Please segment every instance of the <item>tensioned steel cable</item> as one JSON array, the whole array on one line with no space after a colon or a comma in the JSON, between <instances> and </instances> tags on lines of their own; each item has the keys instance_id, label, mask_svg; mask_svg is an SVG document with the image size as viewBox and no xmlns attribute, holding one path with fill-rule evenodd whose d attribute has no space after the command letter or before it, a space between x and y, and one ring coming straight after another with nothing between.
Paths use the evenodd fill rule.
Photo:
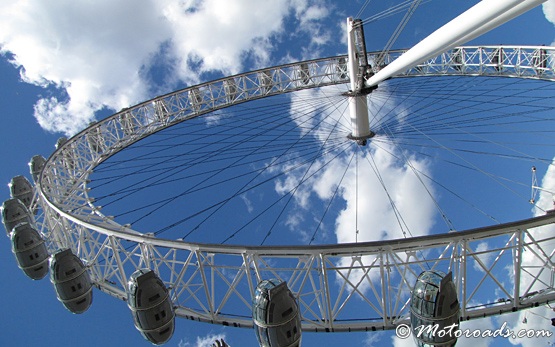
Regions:
<instances>
[{"instance_id":1,"label":"tensioned steel cable","mask_svg":"<svg viewBox=\"0 0 555 347\"><path fill-rule=\"evenodd\" d=\"M135 223L143 219L149 215L153 213L160 208L166 205L172 201L187 194L189 192L187 191L182 192L182 193L175 195L169 199L165 201L158 207L133 222ZM225 166L217 171L217 172L209 176L205 179L200 182L203 183L208 181L213 178L217 175L221 173L225 170L229 168L229 166ZM233 146L240 144L248 142L251 139L257 136L257 134L248 137L244 140L240 141L236 144ZM259 150L260 147L255 147L249 155L254 153ZM236 163L241 160L242 160L242 157L238 159L233 162Z\"/></svg>"},{"instance_id":2,"label":"tensioned steel cable","mask_svg":"<svg viewBox=\"0 0 555 347\"><path fill-rule=\"evenodd\" d=\"M504 109L519 107L545 111L554 109L547 101L542 105L540 96L529 96L531 92L551 92L551 87L538 82L519 88L507 78L503 82L487 83L475 78L473 93L458 90L452 86L458 83L465 84L464 79L474 80L468 77L454 78L440 77L452 80L432 86L428 83L413 82L418 78L392 81L370 94L370 101L378 107L373 109L373 129L380 129L384 134L393 133L395 140L388 140L401 147L431 158L429 152L423 152L418 148L449 150L454 159L456 152L478 155L487 155L533 161L542 160L547 163L551 159L530 155L514 146L522 142L515 138L507 140L489 138L488 134L497 134L498 130L486 131L488 127L495 126L509 134L520 124L552 121L536 112L528 115L526 109L508 115ZM291 110L299 110L301 115L297 120L305 117L307 122L296 124L297 134L283 132L281 136L253 139L251 135L258 128L237 122L236 131L246 130L244 138L251 137L251 141L236 142L231 135L226 143L233 147L237 142L244 146L223 151L224 158L233 162L225 167L214 168L207 172L207 176L226 170L256 165L257 161L268 161L275 157L274 153L286 149L303 131L323 137L331 131L331 127L306 128L303 124L308 124L319 116L310 111L303 113L301 106L297 105ZM209 165L219 159L215 156L210 158L210 151L202 152L201 146L191 150L198 155L190 159L173 157L176 163L163 168L158 167L168 158L157 160L158 151L178 148L187 144L178 139L179 130L172 129L173 134L160 136L170 139L168 143L160 142L150 146L152 161L135 169L145 174L153 174L156 179L152 178L141 186L134 182L118 194L122 196L150 187L160 187L187 180L187 174L173 175L173 170L178 170L189 164L193 167L200 164ZM107 176L98 178L99 185L95 188L110 184L111 178L120 179L132 175L113 166L115 175L109 176L110 169L98 170ZM312 147L309 142L298 141L294 146L299 156L290 158L290 164L310 153ZM338 108L336 103L346 104L344 96L328 96L318 98L321 108L325 106ZM412 112L399 116L386 107L389 101L403 105ZM436 160L476 171L475 167L466 163L457 163L442 156ZM224 180L204 183L189 191L196 192L222 184ZM475 98L478 92L485 98L490 98L493 105L480 106L481 99L474 104L467 104ZM232 123L224 123L218 131L221 137L226 137L226 131L233 127ZM552 131L530 127L529 133L543 134L547 138ZM339 123L346 134L349 130L345 112L341 112L343 121ZM335 143L339 145L344 142L343 133L330 139L329 144ZM200 125L188 129L202 137L210 134L200 130ZM495 89L504 85L509 94L504 96L497 96ZM476 150L464 144L473 145L480 143L489 145L483 150ZM253 151L261 156L255 158L238 160ZM261 170L276 168L278 164L267 169L260 168L248 174L261 176ZM519 185L523 183L496 175L499 179ZM378 144L387 140L377 135L372 141ZM158 204L151 202L141 208L135 208L136 212ZM229 182L239 179L241 175L226 177ZM289 107L283 106L275 107L278 113ZM450 144L444 144L440 137L449 138ZM435 143L423 134L435 137ZM440 182L434 181L435 185L448 187ZM130 163L120 159L118 165ZM200 177L203 173L195 173L191 177ZM172 197L157 201L162 204ZM493 151L493 146L497 146L501 150ZM299 99L306 104L310 99ZM464 146L454 146L455 141ZM458 111L453 108L461 103ZM336 150L331 148L328 154ZM224 120L227 115L220 115ZM260 127L266 122L259 122ZM284 160L282 165L289 165ZM314 108L313 104L306 110ZM259 108L266 111L270 108ZM540 146L540 142L533 145Z\"/></svg>"},{"instance_id":3,"label":"tensioned steel cable","mask_svg":"<svg viewBox=\"0 0 555 347\"><path fill-rule=\"evenodd\" d=\"M203 146L203 143L195 144L196 148L192 151L175 155L170 155L163 160L157 160L145 167L143 167L130 173L121 174L116 178L106 183L113 183L118 179L128 179L130 176L142 174L151 170L160 171L159 165L166 163L179 162L163 169L156 178L148 177L138 182L134 182L128 186L120 187L115 191L105 196L99 196L97 200L110 196L110 197L123 194L125 198L129 192L135 192L165 180L163 179L174 181L175 177L174 173L178 171L184 172L184 168L190 168L200 164L207 163L216 156L221 160L223 152L235 154L234 149L249 141L252 142L264 135L267 130L252 126L238 134L223 135L228 139L235 139L241 136L247 136L241 141L234 141L230 142L231 146L227 146L220 152L215 152ZM282 125L290 124L290 120L285 118L280 122L264 123L267 124L276 124L275 127L278 128ZM229 130L224 127L219 133L226 134ZM290 136L286 131L279 138ZM177 160L182 157L186 159L185 163ZM177 148L182 144L178 144L167 148ZM249 134L250 130L256 130L256 134ZM226 142L217 140L219 144L225 144ZM201 154L200 160L197 156L190 155ZM312 109L311 105L305 107ZM218 135L205 135L213 137ZM248 150L242 147L243 151ZM132 157L131 161L136 160ZM112 203L118 200L116 198Z\"/></svg>"}]
</instances>

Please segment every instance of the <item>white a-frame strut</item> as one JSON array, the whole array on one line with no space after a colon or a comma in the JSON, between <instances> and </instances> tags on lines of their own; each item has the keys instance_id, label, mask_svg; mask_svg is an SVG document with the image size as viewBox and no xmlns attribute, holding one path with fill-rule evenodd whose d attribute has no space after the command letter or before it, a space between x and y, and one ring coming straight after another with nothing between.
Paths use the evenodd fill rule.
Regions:
<instances>
[{"instance_id":1,"label":"white a-frame strut","mask_svg":"<svg viewBox=\"0 0 555 347\"><path fill-rule=\"evenodd\" d=\"M371 71L365 52L364 35L361 22L348 17L347 23L348 39L349 73L351 88L349 95L349 104L352 132L349 137L355 140L360 144L366 144L366 140L374 135L369 126L366 95L381 82L389 78L404 72L431 58L439 55L457 46L465 43L497 27L537 6L547 0L483 0L440 28L388 65L374 74ZM373 69L379 69L376 65Z\"/></svg>"}]
</instances>

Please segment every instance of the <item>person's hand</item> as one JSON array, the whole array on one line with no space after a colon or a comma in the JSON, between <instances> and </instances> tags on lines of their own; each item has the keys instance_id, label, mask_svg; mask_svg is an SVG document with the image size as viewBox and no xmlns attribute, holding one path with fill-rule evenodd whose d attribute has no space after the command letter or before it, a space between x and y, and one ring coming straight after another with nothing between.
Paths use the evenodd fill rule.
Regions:
<instances>
[{"instance_id":1,"label":"person's hand","mask_svg":"<svg viewBox=\"0 0 555 347\"><path fill-rule=\"evenodd\" d=\"M223 339L223 338L219 340L216 340L214 344L213 343L212 347L230 347Z\"/></svg>"}]
</instances>

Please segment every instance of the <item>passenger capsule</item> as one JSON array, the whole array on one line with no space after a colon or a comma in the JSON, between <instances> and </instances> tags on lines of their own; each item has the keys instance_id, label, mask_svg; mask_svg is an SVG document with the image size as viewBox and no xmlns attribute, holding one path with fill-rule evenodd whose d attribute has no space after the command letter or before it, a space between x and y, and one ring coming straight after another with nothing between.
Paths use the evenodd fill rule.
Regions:
<instances>
[{"instance_id":1,"label":"passenger capsule","mask_svg":"<svg viewBox=\"0 0 555 347\"><path fill-rule=\"evenodd\" d=\"M50 278L55 287L58 299L62 302L67 309L73 313L82 313L86 311L92 303L92 283L89 275L82 261L69 249L62 249L55 253L50 260Z\"/></svg>"},{"instance_id":2,"label":"passenger capsule","mask_svg":"<svg viewBox=\"0 0 555 347\"><path fill-rule=\"evenodd\" d=\"M146 339L152 343L158 345L167 342L173 335L175 323L175 316L172 302L170 298L168 290L162 281L152 270L146 269L139 269L132 274L128 283L128 305L132 312L135 326L143 336Z\"/></svg>"},{"instance_id":3,"label":"passenger capsule","mask_svg":"<svg viewBox=\"0 0 555 347\"><path fill-rule=\"evenodd\" d=\"M38 181L39 176L46 163L46 159L43 156L39 155L34 155L29 163L29 168L34 182L37 183Z\"/></svg>"},{"instance_id":4,"label":"passenger capsule","mask_svg":"<svg viewBox=\"0 0 555 347\"><path fill-rule=\"evenodd\" d=\"M10 234L13 229L17 224L25 222L34 225L34 219L25 204L18 199L13 198L5 201L2 206L2 221L4 225L8 235Z\"/></svg>"},{"instance_id":5,"label":"passenger capsule","mask_svg":"<svg viewBox=\"0 0 555 347\"><path fill-rule=\"evenodd\" d=\"M301 321L297 303L293 295L287 286L286 282L274 279L270 280L264 280L259 283L256 289L253 304L253 317L255 332L259 343L261 347L298 347L301 343Z\"/></svg>"},{"instance_id":6,"label":"passenger capsule","mask_svg":"<svg viewBox=\"0 0 555 347\"><path fill-rule=\"evenodd\" d=\"M459 316L460 309L455 286L452 279L452 272L446 274L440 271L425 271L419 275L412 292L410 308L411 308L411 327L417 346L455 346L457 339L454 333L458 330ZM449 326L454 326L451 334L445 332L450 331Z\"/></svg>"},{"instance_id":7,"label":"passenger capsule","mask_svg":"<svg viewBox=\"0 0 555 347\"><path fill-rule=\"evenodd\" d=\"M49 255L44 240L37 230L33 226L28 223L20 223L14 228L11 236L12 246L12 251L14 254L18 263L19 268L22 269L27 276L34 280L42 279L48 273L48 261Z\"/></svg>"},{"instance_id":8,"label":"passenger capsule","mask_svg":"<svg viewBox=\"0 0 555 347\"><path fill-rule=\"evenodd\" d=\"M55 148L57 149L61 148L68 140L67 138L62 136L63 137L58 138L57 143L56 141Z\"/></svg>"},{"instance_id":9,"label":"passenger capsule","mask_svg":"<svg viewBox=\"0 0 555 347\"><path fill-rule=\"evenodd\" d=\"M18 199L28 208L30 208L33 198L34 192L33 187L29 181L26 177L20 175L13 177L9 184L10 192L11 197Z\"/></svg>"}]
</instances>

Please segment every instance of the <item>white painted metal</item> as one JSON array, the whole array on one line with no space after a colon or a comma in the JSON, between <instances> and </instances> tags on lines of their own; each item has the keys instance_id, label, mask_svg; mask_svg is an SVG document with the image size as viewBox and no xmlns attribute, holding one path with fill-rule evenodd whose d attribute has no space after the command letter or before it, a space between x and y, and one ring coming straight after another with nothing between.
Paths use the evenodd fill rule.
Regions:
<instances>
[{"instance_id":1,"label":"white painted metal","mask_svg":"<svg viewBox=\"0 0 555 347\"><path fill-rule=\"evenodd\" d=\"M490 31L507 22L547 1L548 0L525 0L523 1L499 16L481 26L477 29L453 43L453 44L449 49L459 45L463 45L473 39L478 37L483 34Z\"/></svg>"},{"instance_id":2,"label":"white painted metal","mask_svg":"<svg viewBox=\"0 0 555 347\"><path fill-rule=\"evenodd\" d=\"M348 96L350 116L352 130L351 133L351 137L356 140L357 139L364 139L369 137L372 133L369 126L369 121L367 99L367 95L358 95L356 96Z\"/></svg>"},{"instance_id":3,"label":"white painted metal","mask_svg":"<svg viewBox=\"0 0 555 347\"><path fill-rule=\"evenodd\" d=\"M356 50L355 45L354 29L353 22L353 18L349 17L347 20L348 56L348 69L350 81L350 90L354 92L357 90L357 74L359 66L359 61Z\"/></svg>"},{"instance_id":4,"label":"white painted metal","mask_svg":"<svg viewBox=\"0 0 555 347\"><path fill-rule=\"evenodd\" d=\"M547 0L483 0L436 31L417 44L403 55L381 70L367 80L365 84L369 87L375 86L386 79L410 69L424 61L445 52L478 36L496 27L546 1Z\"/></svg>"},{"instance_id":5,"label":"white painted metal","mask_svg":"<svg viewBox=\"0 0 555 347\"><path fill-rule=\"evenodd\" d=\"M554 282L555 256L549 249L555 238L549 234L538 234L534 228L555 222L555 214L510 224L455 233L391 241L338 245L261 247L187 243L179 240L160 239L150 235L143 235L104 215L88 193L87 180L97 165L123 148L157 131L182 121L235 104L272 95L335 84L350 83L344 69L345 57L333 57L264 69L264 82L259 77L262 71L243 74L181 90L121 111L76 135L63 145L49 158L39 179L35 203L40 206L37 219L51 251L64 247L70 247L86 263L97 288L115 297L124 298L127 279L137 268L148 266L155 270L170 289L177 315L184 318L243 327L253 326L250 317L253 287L261 278L276 277L287 281L298 298L305 330L320 331L377 330L393 328L407 317L409 293L415 277L426 268L451 268L461 297L463 320L518 310L555 300ZM462 47L442 54L402 73L400 77L456 75L505 76L555 81L553 66L554 47L488 47ZM498 261L487 265L479 260L484 256L501 260L513 267L515 282L504 283L505 269L497 271ZM523 251L534 255L542 266L531 266L522 262ZM489 305L471 306L479 294L486 294ZM477 251L480 241L500 246L481 252ZM385 59L390 62L404 51L392 51ZM475 262L485 269L477 278L474 268ZM96 136L96 149L89 145L88 138ZM495 291L503 294L503 298L493 297ZM516 289L515 283L527 284Z\"/></svg>"},{"instance_id":6,"label":"white painted metal","mask_svg":"<svg viewBox=\"0 0 555 347\"><path fill-rule=\"evenodd\" d=\"M367 100L366 94L361 94L360 86L364 85L357 80L363 77L357 77L359 70L359 57L357 57L357 51L355 47L355 35L353 23L353 19L349 17L347 21L348 51L348 65L350 81L350 95L348 96L351 126L352 130L351 135L353 139L359 139L363 140L371 135L371 131L369 125L369 118Z\"/></svg>"}]
</instances>

